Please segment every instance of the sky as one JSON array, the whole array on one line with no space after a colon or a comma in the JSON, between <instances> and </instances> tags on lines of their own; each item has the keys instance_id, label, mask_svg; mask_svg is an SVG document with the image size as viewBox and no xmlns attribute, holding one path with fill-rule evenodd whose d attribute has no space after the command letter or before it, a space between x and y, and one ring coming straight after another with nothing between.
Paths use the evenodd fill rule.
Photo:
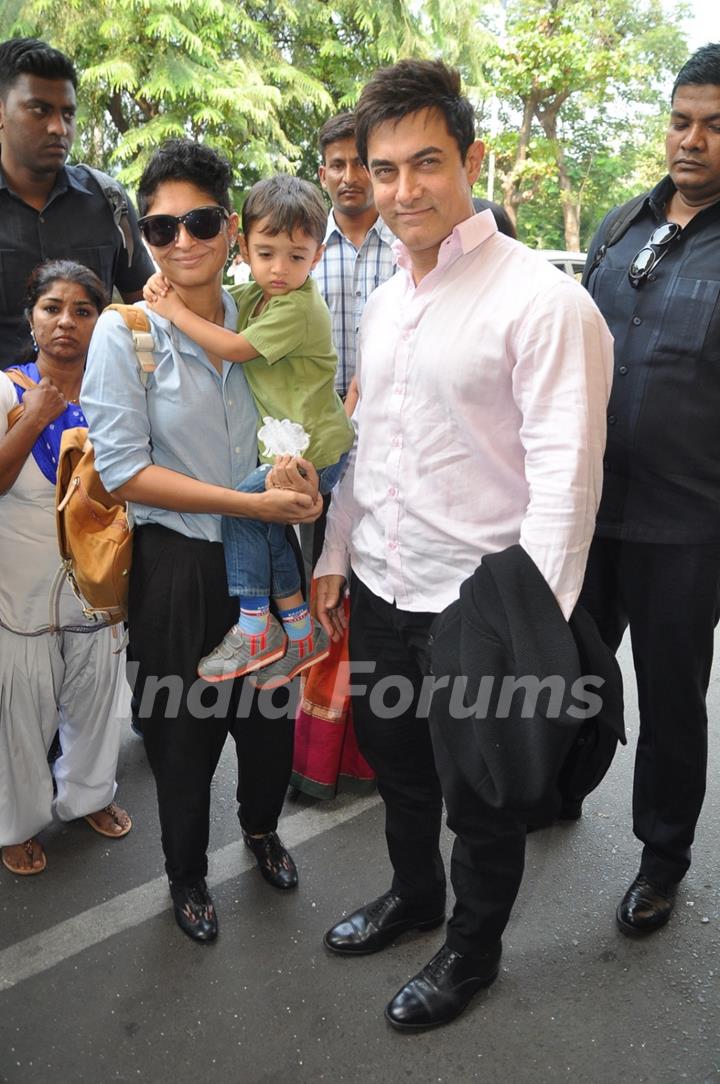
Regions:
<instances>
[{"instance_id":1,"label":"sky","mask_svg":"<svg viewBox=\"0 0 720 1084\"><path fill-rule=\"evenodd\" d=\"M706 43L720 41L720 3L716 0L690 0L690 6L694 13L694 16L688 25L688 43L691 51Z\"/></svg>"}]
</instances>

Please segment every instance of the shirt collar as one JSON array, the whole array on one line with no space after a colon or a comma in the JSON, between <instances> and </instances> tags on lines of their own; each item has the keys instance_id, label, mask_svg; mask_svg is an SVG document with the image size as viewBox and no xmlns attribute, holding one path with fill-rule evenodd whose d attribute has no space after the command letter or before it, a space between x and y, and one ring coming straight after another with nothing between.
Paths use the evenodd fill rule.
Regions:
<instances>
[{"instance_id":1,"label":"shirt collar","mask_svg":"<svg viewBox=\"0 0 720 1084\"><path fill-rule=\"evenodd\" d=\"M460 257L472 251L498 232L497 224L491 210L486 209L455 225L450 235L443 240L439 250L436 268L442 268L449 265ZM412 263L410 253L402 241L396 240L392 248L398 265L412 275Z\"/></svg>"},{"instance_id":2,"label":"shirt collar","mask_svg":"<svg viewBox=\"0 0 720 1084\"><path fill-rule=\"evenodd\" d=\"M395 242L395 236L379 215L368 231L369 233L374 231L378 236L380 240L390 246ZM327 227L324 242L326 245L336 234L339 241L346 237L335 220L333 209L331 209L328 215Z\"/></svg>"},{"instance_id":3,"label":"shirt collar","mask_svg":"<svg viewBox=\"0 0 720 1084\"><path fill-rule=\"evenodd\" d=\"M648 194L641 208L643 209L649 206L659 224L667 221L667 206L677 189L670 176L666 175ZM707 212L711 212L711 220L715 221L715 216L720 215L720 199L714 203L702 209L691 221L699 220L703 221ZM684 228L687 229L690 223Z\"/></svg>"},{"instance_id":4,"label":"shirt collar","mask_svg":"<svg viewBox=\"0 0 720 1084\"><path fill-rule=\"evenodd\" d=\"M55 196L63 193L70 187L84 194L93 194L94 190L83 180L83 174L77 167L69 166L64 166L59 171L52 189L48 196L47 203L51 202ZM6 180L0 161L0 188L14 193Z\"/></svg>"},{"instance_id":5,"label":"shirt collar","mask_svg":"<svg viewBox=\"0 0 720 1084\"><path fill-rule=\"evenodd\" d=\"M666 208L667 204L675 193L676 187L668 174L648 193L647 201L658 220L662 222L667 220Z\"/></svg>"}]
</instances>

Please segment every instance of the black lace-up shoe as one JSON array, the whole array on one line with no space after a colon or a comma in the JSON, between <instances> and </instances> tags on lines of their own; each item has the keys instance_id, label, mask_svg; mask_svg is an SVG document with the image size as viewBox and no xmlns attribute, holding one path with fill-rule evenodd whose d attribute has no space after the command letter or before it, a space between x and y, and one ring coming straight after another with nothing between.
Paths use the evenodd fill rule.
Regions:
<instances>
[{"instance_id":1,"label":"black lace-up shoe","mask_svg":"<svg viewBox=\"0 0 720 1084\"><path fill-rule=\"evenodd\" d=\"M631 936L644 934L652 932L666 924L674 908L677 886L673 884L660 884L651 882L644 875L639 874L627 890L616 912L616 918L618 926L622 932Z\"/></svg>"},{"instance_id":2,"label":"black lace-up shoe","mask_svg":"<svg viewBox=\"0 0 720 1084\"><path fill-rule=\"evenodd\" d=\"M191 886L171 886L171 894L174 906L175 919L180 928L193 940L204 943L212 942L218 935L218 924L213 902L204 879Z\"/></svg>"},{"instance_id":3,"label":"black lace-up shoe","mask_svg":"<svg viewBox=\"0 0 720 1084\"><path fill-rule=\"evenodd\" d=\"M275 831L259 837L249 835L243 831L244 842L255 855L260 872L267 882L279 889L291 889L297 887L299 878L295 863Z\"/></svg>"},{"instance_id":4,"label":"black lace-up shoe","mask_svg":"<svg viewBox=\"0 0 720 1084\"><path fill-rule=\"evenodd\" d=\"M386 1020L396 1029L411 1031L434 1027L447 1024L462 1013L476 993L490 985L497 978L501 953L501 946L483 956L469 957L455 953L446 943L420 972L399 991L385 1009Z\"/></svg>"},{"instance_id":5,"label":"black lace-up shoe","mask_svg":"<svg viewBox=\"0 0 720 1084\"><path fill-rule=\"evenodd\" d=\"M445 919L444 906L434 906L431 911L420 911L416 905L412 905L392 892L387 893L354 912L329 930L323 940L326 947L332 952L343 955L364 955L380 951L389 945L401 934L414 929L427 930L439 926Z\"/></svg>"}]
</instances>

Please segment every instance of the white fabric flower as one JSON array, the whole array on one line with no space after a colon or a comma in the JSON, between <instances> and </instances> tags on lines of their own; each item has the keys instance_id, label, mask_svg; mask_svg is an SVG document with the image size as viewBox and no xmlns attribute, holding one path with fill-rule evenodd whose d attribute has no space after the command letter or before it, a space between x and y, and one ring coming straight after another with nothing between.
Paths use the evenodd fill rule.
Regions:
<instances>
[{"instance_id":1,"label":"white fabric flower","mask_svg":"<svg viewBox=\"0 0 720 1084\"><path fill-rule=\"evenodd\" d=\"M281 420L265 416L263 420L263 425L258 432L258 437L263 445L263 454L267 456L286 455L299 456L306 450L310 442L310 436L304 429L302 425L286 418Z\"/></svg>"}]
</instances>

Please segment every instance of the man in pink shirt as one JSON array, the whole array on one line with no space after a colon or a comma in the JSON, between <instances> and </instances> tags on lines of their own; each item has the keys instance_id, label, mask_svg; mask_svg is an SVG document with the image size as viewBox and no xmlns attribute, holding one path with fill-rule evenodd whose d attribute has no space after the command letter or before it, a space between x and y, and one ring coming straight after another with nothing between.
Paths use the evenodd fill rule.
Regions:
<instances>
[{"instance_id":1,"label":"man in pink shirt","mask_svg":"<svg viewBox=\"0 0 720 1084\"><path fill-rule=\"evenodd\" d=\"M483 144L475 139L472 105L461 95L459 75L439 62L408 60L377 72L363 90L356 111L357 150L370 171L377 210L397 238L398 273L370 295L358 339L358 437L353 459L332 503L324 550L317 568L319 618L337 636L341 593L349 580L351 597L350 656L366 690L352 701L360 748L375 771L386 808L386 835L394 876L390 891L354 912L325 934L325 947L344 956L381 951L406 930L433 928L445 919L445 875L439 848L443 789L451 825L473 818L472 838L459 829L453 855L452 878L457 902L441 952L387 1005L388 1022L406 1031L449 1022L498 972L501 936L521 881L525 829L478 801L470 811L451 808L452 780L438 778L426 714L417 705L427 661L428 631L435 616L458 597L459 587L485 557L520 542L546 581L567 620L579 595L601 487L606 408L612 369L612 341L603 319L579 285L517 242L499 233L490 210L473 216L471 190L482 166ZM377 710L387 689L387 701L392 710Z\"/></svg>"}]
</instances>

